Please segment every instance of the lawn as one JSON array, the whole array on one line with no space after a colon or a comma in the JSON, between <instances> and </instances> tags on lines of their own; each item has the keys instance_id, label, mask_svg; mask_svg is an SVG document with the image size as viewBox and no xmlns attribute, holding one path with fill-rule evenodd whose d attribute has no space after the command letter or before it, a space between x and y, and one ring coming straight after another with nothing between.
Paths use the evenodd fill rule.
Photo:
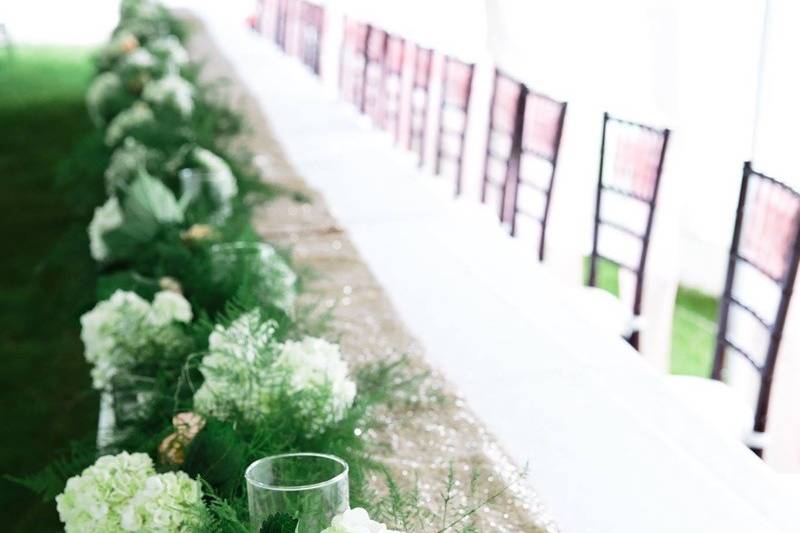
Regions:
<instances>
[{"instance_id":1,"label":"lawn","mask_svg":"<svg viewBox=\"0 0 800 533\"><path fill-rule=\"evenodd\" d=\"M678 289L673 317L673 326L671 348L671 370L672 374L693 375L706 377L710 375L716 332L716 323L718 316L718 299L696 290L680 286ZM598 264L597 285L615 295L619 295L618 268L612 263L602 260ZM588 257L585 263L585 279L588 279Z\"/></svg>"},{"instance_id":2,"label":"lawn","mask_svg":"<svg viewBox=\"0 0 800 533\"><path fill-rule=\"evenodd\" d=\"M68 290L90 277L94 268L84 246L85 213L78 215L70 208L71 198L55 187L57 170L80 138L92 131L84 106L84 96L93 69L86 49L18 47L12 61L0 56L0 246L4 251L0 265L0 354L4 364L0 392L3 425L0 458L3 474L22 475L34 472L58 454L71 440L86 435L96 425L97 396L88 393L90 381L79 338L78 310L87 301ZM40 502L34 495L4 479L0 483L0 522L5 532L56 531L59 526L53 502Z\"/></svg>"}]
</instances>

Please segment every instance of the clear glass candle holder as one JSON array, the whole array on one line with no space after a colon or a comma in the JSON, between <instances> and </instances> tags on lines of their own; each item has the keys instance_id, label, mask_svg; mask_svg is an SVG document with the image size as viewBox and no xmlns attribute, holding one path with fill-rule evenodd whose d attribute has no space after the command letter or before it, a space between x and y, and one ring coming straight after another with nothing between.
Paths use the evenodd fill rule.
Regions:
<instances>
[{"instance_id":1,"label":"clear glass candle holder","mask_svg":"<svg viewBox=\"0 0 800 533\"><path fill-rule=\"evenodd\" d=\"M264 521L271 515L277 513L286 513L299 519L297 532L318 532L328 527L333 517L349 509L349 468L346 462L335 456L315 453L294 453L267 457L256 461L249 466L245 473L247 487L251 528L253 532L258 532Z\"/></svg>"}]
</instances>

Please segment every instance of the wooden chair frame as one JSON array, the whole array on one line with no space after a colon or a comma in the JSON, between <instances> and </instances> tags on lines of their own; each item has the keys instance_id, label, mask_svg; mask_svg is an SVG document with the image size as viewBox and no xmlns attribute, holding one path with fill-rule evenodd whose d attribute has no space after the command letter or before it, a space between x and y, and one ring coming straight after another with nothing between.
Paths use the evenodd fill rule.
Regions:
<instances>
[{"instance_id":1,"label":"wooden chair frame","mask_svg":"<svg viewBox=\"0 0 800 533\"><path fill-rule=\"evenodd\" d=\"M800 192L794 190L777 180L753 170L750 162L745 162L743 172L732 240L730 250L725 284L720 307L720 314L711 379L721 380L728 348L739 354L754 367L759 374L760 380L757 403L753 424L754 432L761 433L766 431L772 381L786 319L800 260L800 210L795 214L793 239L783 276L777 277L761 267L752 260L741 254L741 238L748 192L752 180L759 180L781 189L800 200ZM733 294L735 271L740 262L746 263L776 284L781 292L774 321L764 318L755 310L736 298ZM753 356L728 338L729 314L731 307L736 307L749 314L769 333L769 340L763 365L759 364ZM754 451L760 456L763 450L753 447Z\"/></svg>"},{"instance_id":2,"label":"wooden chair frame","mask_svg":"<svg viewBox=\"0 0 800 533\"><path fill-rule=\"evenodd\" d=\"M385 129L391 125L392 127L395 145L399 142L400 134L401 109L403 94L403 76L405 61L405 54L406 42L403 38L393 34L388 34L386 44L383 78L384 78L385 105L383 119L381 126ZM392 51L393 45L399 47L399 57L394 65ZM396 82L396 93L390 93L389 88L389 82L393 80Z\"/></svg>"},{"instance_id":3,"label":"wooden chair frame","mask_svg":"<svg viewBox=\"0 0 800 533\"><path fill-rule=\"evenodd\" d=\"M320 64L321 46L324 27L325 10L323 6L310 3L302 0L301 5L300 17L299 46L302 61L315 75L320 76Z\"/></svg>"},{"instance_id":4,"label":"wooden chair frame","mask_svg":"<svg viewBox=\"0 0 800 533\"><path fill-rule=\"evenodd\" d=\"M384 92L384 62L386 51L388 33L381 29L369 24L367 33L365 55L365 63L363 75L363 86L362 90L363 98L361 104L361 113L369 116L375 124L381 124L382 118L382 100Z\"/></svg>"},{"instance_id":5,"label":"wooden chair frame","mask_svg":"<svg viewBox=\"0 0 800 533\"><path fill-rule=\"evenodd\" d=\"M434 51L416 44L411 88L409 101L408 118L408 132L407 149L411 151L418 147L418 166L423 167L427 140L427 124L430 102L430 85L433 71ZM416 94L422 94L423 105L418 106L415 101Z\"/></svg>"},{"instance_id":6,"label":"wooden chair frame","mask_svg":"<svg viewBox=\"0 0 800 533\"><path fill-rule=\"evenodd\" d=\"M638 316L641 312L645 271L648 252L664 161L670 133L670 129L660 129L612 117L606 111L603 118L603 126L600 155L600 165L596 197L592 251L590 257L589 286L595 286L597 279L597 266L600 259L616 264L620 268L633 274L636 279L633 306L633 315ZM607 137L607 127L609 122L613 122L629 128L635 128L658 135L662 138L661 148L655 173L652 194L649 199L636 194L604 183L604 165ZM601 218L601 203L604 192L610 192L645 204L647 208L647 218L644 233L640 234L626 227ZM601 226L607 226L642 241L640 257L636 266L625 264L603 255L598 250L599 233ZM627 340L634 348L638 349L639 343L639 331L634 331Z\"/></svg>"},{"instance_id":7,"label":"wooden chair frame","mask_svg":"<svg viewBox=\"0 0 800 533\"><path fill-rule=\"evenodd\" d=\"M522 124L524 117L524 103L527 89L524 84L513 79L496 68L495 70L490 107L489 122L484 164L484 171L481 190L481 202L486 204L488 188L493 187L500 191L498 215L501 221L505 221L506 209L505 205L508 197L508 188L512 181L515 168L519 166L520 156L521 138L523 129ZM495 111L497 106L498 87L502 80L516 86L518 92L512 112L513 117L510 132L500 131L497 127L497 119ZM510 142L509 154L497 154L493 149L493 140L496 134L508 135ZM505 164L505 171L500 183L493 182L490 170L493 161L498 161Z\"/></svg>"},{"instance_id":8,"label":"wooden chair frame","mask_svg":"<svg viewBox=\"0 0 800 533\"><path fill-rule=\"evenodd\" d=\"M364 97L363 92L363 84L366 61L366 48L369 31L369 26L354 20L345 19L344 34L340 48L339 69L339 88L343 95L344 99L352 104L361 111ZM361 63L356 73L354 63L355 59ZM357 34L351 38L352 33ZM348 90L353 94L347 94Z\"/></svg>"},{"instance_id":9,"label":"wooden chair frame","mask_svg":"<svg viewBox=\"0 0 800 533\"><path fill-rule=\"evenodd\" d=\"M509 218L511 223L510 232L513 237L517 235L518 216L525 216L533 219L539 223L541 230L538 248L538 256L540 261L544 261L546 235L552 197L553 187L556 173L565 117L567 109L567 103L533 91L523 85L524 95L520 112L522 116L521 123L521 131L519 137L518 159L512 175L513 185L510 193L512 197L510 204L511 213ZM547 102L559 108L554 129L554 134L549 154L526 148L525 137L529 109L532 109L530 102L533 98ZM523 159L527 154L550 164L550 171L545 189L525 179L521 167ZM541 218L534 214L525 211L519 208L519 192L522 187L533 188L544 197L544 206Z\"/></svg>"},{"instance_id":10,"label":"wooden chair frame","mask_svg":"<svg viewBox=\"0 0 800 533\"><path fill-rule=\"evenodd\" d=\"M447 159L454 160L456 168L455 187L455 196L459 196L462 190L463 170L463 162L465 150L465 141L469 123L469 108L471 97L471 89L475 65L461 61L450 56L444 56L442 83L442 91L439 110L435 173L440 174L443 160ZM448 72L452 64L468 69L463 105L450 102L447 95L449 79ZM445 129L444 119L447 109L454 109L464 114L463 126L460 131L449 131ZM459 146L457 155L444 152L444 139L446 135L454 135L458 141Z\"/></svg>"}]
</instances>

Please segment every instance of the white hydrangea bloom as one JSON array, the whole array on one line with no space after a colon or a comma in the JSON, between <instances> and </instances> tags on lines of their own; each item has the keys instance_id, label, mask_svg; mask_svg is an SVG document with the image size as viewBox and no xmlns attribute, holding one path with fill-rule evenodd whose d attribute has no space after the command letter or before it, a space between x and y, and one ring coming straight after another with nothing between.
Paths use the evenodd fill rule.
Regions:
<instances>
[{"instance_id":1,"label":"white hydrangea bloom","mask_svg":"<svg viewBox=\"0 0 800 533\"><path fill-rule=\"evenodd\" d=\"M194 88L192 84L180 76L174 73L170 73L158 79L150 81L145 85L142 95L144 100L154 105L165 106L172 106L184 116L190 115L194 108Z\"/></svg>"},{"instance_id":2,"label":"white hydrangea bloom","mask_svg":"<svg viewBox=\"0 0 800 533\"><path fill-rule=\"evenodd\" d=\"M112 120L108 126L105 137L105 141L108 146L115 146L125 138L129 133L134 128L146 125L155 121L155 115L148 105L142 102L138 102L129 108L121 112Z\"/></svg>"},{"instance_id":3,"label":"white hydrangea bloom","mask_svg":"<svg viewBox=\"0 0 800 533\"><path fill-rule=\"evenodd\" d=\"M154 40L149 43L148 47L154 55L158 56L169 65L174 65L180 68L189 62L189 55L187 51L176 36L172 35L168 35Z\"/></svg>"},{"instance_id":4,"label":"white hydrangea bloom","mask_svg":"<svg viewBox=\"0 0 800 533\"><path fill-rule=\"evenodd\" d=\"M145 480L144 486L128 503L121 512L121 528L125 531L160 533L170 533L194 531L193 526L201 515L198 512L202 503L202 492L199 483L183 472L169 472L162 474L152 475Z\"/></svg>"},{"instance_id":5,"label":"white hydrangea bloom","mask_svg":"<svg viewBox=\"0 0 800 533\"><path fill-rule=\"evenodd\" d=\"M199 483L182 472L161 474L156 474L152 460L147 454L123 452L115 456L103 456L79 475L68 479L64 492L56 497L57 509L66 533L109 533L123 531L134 531L158 533L190 531L202 514L202 494Z\"/></svg>"},{"instance_id":6,"label":"white hydrangea bloom","mask_svg":"<svg viewBox=\"0 0 800 533\"><path fill-rule=\"evenodd\" d=\"M189 323L192 319L192 311L190 303L179 293L171 291L159 291L155 296L151 307L152 315L152 322L157 325L165 325L171 322L176 322Z\"/></svg>"},{"instance_id":7,"label":"white hydrangea bloom","mask_svg":"<svg viewBox=\"0 0 800 533\"><path fill-rule=\"evenodd\" d=\"M236 411L249 421L255 422L268 414L281 394L289 394L299 399L298 410L309 422L309 433L313 434L342 419L353 403L357 385L349 378L347 365L342 359L338 346L323 340L309 337L299 342L288 342L282 346L273 340L274 323L261 321L260 314L257 310L242 315L227 328L218 326L209 338L209 354L202 360L201 371L206 380L194 395L194 407L197 412L225 419ZM321 402L328 402L321 409Z\"/></svg>"},{"instance_id":8,"label":"white hydrangea bloom","mask_svg":"<svg viewBox=\"0 0 800 533\"><path fill-rule=\"evenodd\" d=\"M84 356L92 365L93 386L97 389L106 389L120 369L136 363L141 354L137 348L154 339L170 341L170 329L176 323L186 323L192 320L191 306L182 295L169 291L159 291L151 304L132 291L116 290L109 299L98 302L94 308L81 316L81 339L84 344Z\"/></svg>"},{"instance_id":9,"label":"white hydrangea bloom","mask_svg":"<svg viewBox=\"0 0 800 533\"><path fill-rule=\"evenodd\" d=\"M386 525L375 521L371 520L366 510L362 508L354 508L334 517L329 528L324 529L321 533L402 533L397 531L388 530Z\"/></svg>"},{"instance_id":10,"label":"white hydrangea bloom","mask_svg":"<svg viewBox=\"0 0 800 533\"><path fill-rule=\"evenodd\" d=\"M123 190L139 175L139 171L146 168L147 162L152 155L153 151L134 139L127 137L120 147L113 151L104 175L106 182L106 193L113 194L118 191Z\"/></svg>"},{"instance_id":11,"label":"white hydrangea bloom","mask_svg":"<svg viewBox=\"0 0 800 533\"><path fill-rule=\"evenodd\" d=\"M193 156L200 166L207 174L207 176L214 200L221 205L226 205L238 194L238 188L235 176L233 174L229 165L222 158L205 148L198 147L194 149Z\"/></svg>"},{"instance_id":12,"label":"white hydrangea bloom","mask_svg":"<svg viewBox=\"0 0 800 533\"><path fill-rule=\"evenodd\" d=\"M140 47L125 56L123 63L123 66L127 68L132 68L142 70L152 69L157 66L157 59L149 50Z\"/></svg>"},{"instance_id":13,"label":"white hydrangea bloom","mask_svg":"<svg viewBox=\"0 0 800 533\"><path fill-rule=\"evenodd\" d=\"M104 72L95 78L87 91L86 100L87 107L90 117L96 126L102 126L105 122L104 107L109 100L124 92L124 88L120 78L115 72Z\"/></svg>"},{"instance_id":14,"label":"white hydrangea bloom","mask_svg":"<svg viewBox=\"0 0 800 533\"><path fill-rule=\"evenodd\" d=\"M90 241L90 251L92 258L98 261L103 261L108 258L109 250L104 240L104 234L119 227L123 222L123 214L117 198L112 195L103 205L96 208L92 219L88 227L88 233Z\"/></svg>"},{"instance_id":15,"label":"white hydrangea bloom","mask_svg":"<svg viewBox=\"0 0 800 533\"><path fill-rule=\"evenodd\" d=\"M300 392L306 390L326 390L329 394L326 418L322 423L327 426L342 419L353 404L356 393L356 383L350 379L348 366L342 357L339 346L320 338L306 337L301 341L287 341L275 363L276 368L280 369L287 374L292 392ZM316 408L316 404L303 407L308 410Z\"/></svg>"}]
</instances>

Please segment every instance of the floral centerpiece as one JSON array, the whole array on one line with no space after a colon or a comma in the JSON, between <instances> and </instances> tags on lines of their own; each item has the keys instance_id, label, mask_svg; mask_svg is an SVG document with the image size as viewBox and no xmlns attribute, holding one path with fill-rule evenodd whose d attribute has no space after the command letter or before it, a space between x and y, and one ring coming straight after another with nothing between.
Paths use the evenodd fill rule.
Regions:
<instances>
[{"instance_id":1,"label":"floral centerpiece","mask_svg":"<svg viewBox=\"0 0 800 533\"><path fill-rule=\"evenodd\" d=\"M79 475L69 479L62 494L56 497L57 509L67 533L115 533L121 531L159 533L176 533L194 531L202 524L205 514L200 483L182 472L156 473L151 459L147 454L123 452L114 456L103 456Z\"/></svg>"},{"instance_id":2,"label":"floral centerpiece","mask_svg":"<svg viewBox=\"0 0 800 533\"><path fill-rule=\"evenodd\" d=\"M81 317L81 337L85 347L84 356L93 366L92 372L93 386L97 389L106 389L111 383L112 379L118 372L157 357L176 347L186 346L188 339L181 325L189 323L193 317L190 303L180 294L170 291L158 291L151 304L134 292L118 290L108 299L100 302L91 310Z\"/></svg>"},{"instance_id":3,"label":"floral centerpiece","mask_svg":"<svg viewBox=\"0 0 800 533\"><path fill-rule=\"evenodd\" d=\"M339 347L322 339L308 337L300 341L288 341L282 344L275 341L275 323L261 319L260 313L256 310L243 314L227 327L217 326L209 338L209 353L202 360L201 371L205 380L194 396L195 411L224 420L238 415L248 422L255 423L263 419L281 402L293 402L296 414L305 420L310 433L315 433L342 419L352 405L356 394L356 384L349 376L347 363L342 359Z\"/></svg>"}]
</instances>

